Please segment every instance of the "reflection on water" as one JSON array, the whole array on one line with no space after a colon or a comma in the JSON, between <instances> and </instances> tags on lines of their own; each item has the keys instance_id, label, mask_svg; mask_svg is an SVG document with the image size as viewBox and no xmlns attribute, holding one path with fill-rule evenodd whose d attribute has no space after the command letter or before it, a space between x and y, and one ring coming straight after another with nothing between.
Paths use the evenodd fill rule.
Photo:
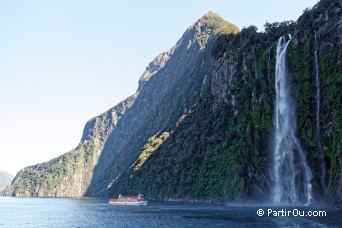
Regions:
<instances>
[{"instance_id":1,"label":"reflection on water","mask_svg":"<svg viewBox=\"0 0 342 228\"><path fill-rule=\"evenodd\" d=\"M117 206L107 204L107 199L81 198L83 199L61 198L16 198L0 197L0 227L112 227L209 227L277 227L342 227L342 211L316 207L297 207L296 209L306 212L310 211L326 210L327 217L307 217L293 216L267 217L267 210L270 209L277 211L284 209L288 211L294 209L294 207L255 206L230 206L201 204L167 203L149 202L148 206ZM263 209L265 214L261 217L256 214L258 209Z\"/></svg>"}]
</instances>

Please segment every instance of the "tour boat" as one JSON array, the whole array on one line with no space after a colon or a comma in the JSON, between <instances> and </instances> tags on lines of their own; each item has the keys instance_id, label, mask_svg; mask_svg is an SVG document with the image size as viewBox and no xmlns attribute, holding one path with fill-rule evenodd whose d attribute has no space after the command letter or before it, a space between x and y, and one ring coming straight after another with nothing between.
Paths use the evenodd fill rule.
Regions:
<instances>
[{"instance_id":1,"label":"tour boat","mask_svg":"<svg viewBox=\"0 0 342 228\"><path fill-rule=\"evenodd\" d=\"M137 196L126 196L118 195L120 196L116 199L110 199L108 203L110 204L117 205L147 205L147 201L142 197L144 196L140 194Z\"/></svg>"}]
</instances>

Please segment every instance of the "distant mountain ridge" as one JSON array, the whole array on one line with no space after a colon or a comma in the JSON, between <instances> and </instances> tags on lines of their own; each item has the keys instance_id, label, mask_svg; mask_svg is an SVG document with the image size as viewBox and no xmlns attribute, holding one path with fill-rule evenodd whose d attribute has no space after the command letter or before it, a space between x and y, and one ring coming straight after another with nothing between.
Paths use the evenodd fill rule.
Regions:
<instances>
[{"instance_id":1,"label":"distant mountain ridge","mask_svg":"<svg viewBox=\"0 0 342 228\"><path fill-rule=\"evenodd\" d=\"M0 171L0 192L5 189L9 184L10 186L12 179L13 181L14 176L11 174L5 171Z\"/></svg>"}]
</instances>

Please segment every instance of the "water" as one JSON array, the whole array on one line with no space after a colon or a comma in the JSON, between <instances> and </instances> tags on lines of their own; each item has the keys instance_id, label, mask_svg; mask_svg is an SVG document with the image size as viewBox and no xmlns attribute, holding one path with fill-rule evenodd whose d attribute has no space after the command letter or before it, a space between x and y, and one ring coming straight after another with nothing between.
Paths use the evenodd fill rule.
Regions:
<instances>
[{"instance_id":1,"label":"water","mask_svg":"<svg viewBox=\"0 0 342 228\"><path fill-rule=\"evenodd\" d=\"M274 130L272 144L273 142L273 160L271 166L270 174L273 182L274 183L271 196L273 203L278 204L297 204L299 203L310 204L312 200L312 188L310 181L312 178L312 174L306 160L305 154L296 135L297 130L296 121L295 102L291 95L291 86L288 79L288 71L286 55L288 46L291 40L291 36L290 34L287 41L285 36L283 36L279 39L277 47L276 72L275 84L276 92L276 98L274 116Z\"/></svg>"},{"instance_id":2,"label":"water","mask_svg":"<svg viewBox=\"0 0 342 228\"><path fill-rule=\"evenodd\" d=\"M297 209L306 213L310 210L326 210L326 216L315 217L287 216L274 217L265 215L260 217L256 214L257 210L262 208L267 213L267 209L278 210L285 209L280 207L264 206L233 206L198 204L174 203L150 203L146 206L121 206L109 205L106 199L96 199L86 198L82 199L62 198L22 198L0 197L0 227L24 227L33 228L47 227L51 228L58 227L130 227L128 228L140 227L245 227L341 227L342 223L341 215L341 211L324 208L302 207L298 207ZM288 211L294 208L287 208Z\"/></svg>"},{"instance_id":3,"label":"water","mask_svg":"<svg viewBox=\"0 0 342 228\"><path fill-rule=\"evenodd\" d=\"M326 170L324 158L324 152L322 148L321 142L320 125L320 120L319 116L320 110L320 87L319 74L318 53L318 47L317 36L315 33L315 47L314 56L315 72L316 92L316 131L317 147L320 157L320 163L321 173L320 177L321 187L323 194L325 191L326 182L325 178L326 174Z\"/></svg>"}]
</instances>

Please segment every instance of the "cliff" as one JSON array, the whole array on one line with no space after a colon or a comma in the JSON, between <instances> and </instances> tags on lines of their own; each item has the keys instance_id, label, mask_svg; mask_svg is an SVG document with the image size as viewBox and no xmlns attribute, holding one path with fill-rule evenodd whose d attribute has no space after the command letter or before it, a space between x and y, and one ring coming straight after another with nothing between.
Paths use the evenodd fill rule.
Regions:
<instances>
[{"instance_id":1,"label":"cliff","mask_svg":"<svg viewBox=\"0 0 342 228\"><path fill-rule=\"evenodd\" d=\"M306 10L296 23L292 21L265 25L266 33L257 33L254 25L244 29L240 33L218 36L213 49L207 74L202 87L201 95L195 106L190 109L171 130L171 135L155 148L146 156L146 149L158 139L158 135L148 141L141 153L145 159L143 165L137 167L135 163L140 163L141 157L121 176L111 188L111 195L142 192L153 199L203 199L221 201L242 201L265 202L269 201L272 182L270 178L270 137L272 133L272 115L274 106L275 88L274 84L275 74L276 47L279 37L285 34L292 34L293 38L289 46L288 61L292 86L297 105L298 135L306 152L308 161L313 174L312 182L315 202L322 201L341 206L342 165L341 146L341 94L340 96L342 74L341 69L341 21L341 3L337 1L322 1L310 10ZM316 125L317 121L317 98L321 104L318 111L319 130L321 137L317 137ZM317 86L315 79L318 68L320 97L316 96ZM318 65L315 64L315 51L317 51ZM319 144L322 148L322 152L319 151Z\"/></svg>"},{"instance_id":2,"label":"cliff","mask_svg":"<svg viewBox=\"0 0 342 228\"><path fill-rule=\"evenodd\" d=\"M296 134L302 143L313 177L311 181L315 201L322 201L335 205L342 205L342 145L341 132L342 101L340 92L342 88L341 55L342 13L341 2L337 0L322 0L313 8L305 11L298 20L265 25L265 32L259 33L254 25L244 29L240 32L237 27L225 21L215 13L210 12L189 27L174 47L156 57L148 66L140 78L138 91L134 97L112 109L116 117L109 118L109 114L99 116L98 122L88 122L80 145L74 150L47 163L29 167L19 172L6 194L10 195L67 196L107 196L144 193L150 199L241 201L266 202L269 198L272 182L270 175L270 137L272 133L275 90L276 45L280 36L292 34L287 57L293 96L296 102L298 130Z\"/></svg>"},{"instance_id":3,"label":"cliff","mask_svg":"<svg viewBox=\"0 0 342 228\"><path fill-rule=\"evenodd\" d=\"M175 46L168 51L157 56L148 66L140 78L138 91L134 95L103 114L91 120L86 124L80 144L73 150L48 162L24 168L16 176L11 186L5 190L5 194L15 196L54 196L58 197L69 196L107 196L107 189L112 183L136 158L148 138L157 133L161 129L166 129L178 120L181 115L193 106L198 97L209 61L210 53L206 48L217 34L230 33L236 33L240 30L235 26L225 21L218 15L212 12L208 12L194 24L190 26Z\"/></svg>"},{"instance_id":4,"label":"cliff","mask_svg":"<svg viewBox=\"0 0 342 228\"><path fill-rule=\"evenodd\" d=\"M102 150L109 136L119 121L126 111L133 104L137 94L134 94L114 107L102 114L90 120L86 123L81 141L76 148L62 155L47 162L27 167L18 172L11 185L5 189L4 194L10 196L27 196L50 197L79 197L84 195L92 179L93 170L97 163Z\"/></svg>"},{"instance_id":5,"label":"cliff","mask_svg":"<svg viewBox=\"0 0 342 228\"><path fill-rule=\"evenodd\" d=\"M225 21L215 13L209 12L188 28L181 38L171 50L160 55L153 61L149 65L140 79L138 92L139 94L133 105L125 114L119 122L116 129L111 134L103 150L99 159L99 163L95 168L92 182L87 192L87 195L94 196L108 196L108 188L115 185L115 182L120 176L136 159L141 149L149 138L161 131L168 132L181 116L193 107L198 99L205 77L208 73L213 38L220 32L222 28L226 28L225 32L232 33L239 32L237 27Z\"/></svg>"}]
</instances>

